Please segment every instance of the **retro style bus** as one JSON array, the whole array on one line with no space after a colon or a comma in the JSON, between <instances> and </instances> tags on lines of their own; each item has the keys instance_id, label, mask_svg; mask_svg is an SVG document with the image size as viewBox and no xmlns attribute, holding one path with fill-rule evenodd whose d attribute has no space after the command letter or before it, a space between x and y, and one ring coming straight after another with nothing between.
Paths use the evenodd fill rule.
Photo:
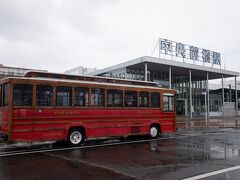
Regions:
<instances>
[{"instance_id":1,"label":"retro style bus","mask_svg":"<svg viewBox=\"0 0 240 180\"><path fill-rule=\"evenodd\" d=\"M80 145L84 140L95 138L117 137L135 135L148 135L152 138L156 138L161 133L170 133L175 131L176 118L175 105L175 91L158 87L155 83L151 82L124 80L110 78L87 76L77 76L33 71L28 73L23 77L14 77L6 78L1 81L0 106L0 135L10 142L57 141L63 140L74 146Z\"/></svg>"}]
</instances>

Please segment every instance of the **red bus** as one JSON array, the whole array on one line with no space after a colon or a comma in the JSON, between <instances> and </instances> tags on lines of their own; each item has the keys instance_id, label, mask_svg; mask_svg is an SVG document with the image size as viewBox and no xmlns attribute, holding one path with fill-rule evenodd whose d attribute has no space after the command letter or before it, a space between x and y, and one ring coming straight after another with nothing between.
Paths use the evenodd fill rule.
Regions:
<instances>
[{"instance_id":1,"label":"red bus","mask_svg":"<svg viewBox=\"0 0 240 180\"><path fill-rule=\"evenodd\" d=\"M170 133L175 132L176 117L175 106L175 91L173 90L157 87L156 83L96 77L78 76L40 72L29 72L23 77L16 77L6 78L1 81L0 106L0 135L10 142L54 141L65 140L71 145L80 145L85 139L127 136L148 134L152 138L156 138L161 133Z\"/></svg>"}]
</instances>

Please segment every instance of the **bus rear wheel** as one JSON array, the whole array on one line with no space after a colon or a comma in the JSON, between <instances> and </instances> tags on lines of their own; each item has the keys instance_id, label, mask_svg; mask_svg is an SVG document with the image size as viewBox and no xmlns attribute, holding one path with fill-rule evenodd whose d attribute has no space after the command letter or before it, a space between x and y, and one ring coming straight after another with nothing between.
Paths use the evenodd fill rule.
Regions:
<instances>
[{"instance_id":1,"label":"bus rear wheel","mask_svg":"<svg viewBox=\"0 0 240 180\"><path fill-rule=\"evenodd\" d=\"M152 138L156 138L159 134L159 128L156 126L151 126L149 132L150 137Z\"/></svg>"},{"instance_id":2,"label":"bus rear wheel","mask_svg":"<svg viewBox=\"0 0 240 180\"><path fill-rule=\"evenodd\" d=\"M84 139L84 135L81 129L75 128L74 128L69 131L68 140L68 144L72 146L77 146L83 143Z\"/></svg>"}]
</instances>

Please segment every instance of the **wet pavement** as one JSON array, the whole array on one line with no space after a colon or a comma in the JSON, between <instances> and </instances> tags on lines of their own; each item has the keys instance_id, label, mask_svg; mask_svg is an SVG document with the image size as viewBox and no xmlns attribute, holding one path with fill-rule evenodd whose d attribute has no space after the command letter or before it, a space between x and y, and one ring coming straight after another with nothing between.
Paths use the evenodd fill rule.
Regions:
<instances>
[{"instance_id":1,"label":"wet pavement","mask_svg":"<svg viewBox=\"0 0 240 180\"><path fill-rule=\"evenodd\" d=\"M108 146L100 146L96 147L92 146L69 150L27 154L0 157L0 180L11 179L101 179L171 179L182 179L218 170L232 167L240 165L240 129L220 129L217 131L193 131L195 130L178 133L178 136L171 136L161 139L123 144ZM204 178L207 179L239 179L240 169L231 171ZM14 150L19 150L16 146Z\"/></svg>"}]
</instances>

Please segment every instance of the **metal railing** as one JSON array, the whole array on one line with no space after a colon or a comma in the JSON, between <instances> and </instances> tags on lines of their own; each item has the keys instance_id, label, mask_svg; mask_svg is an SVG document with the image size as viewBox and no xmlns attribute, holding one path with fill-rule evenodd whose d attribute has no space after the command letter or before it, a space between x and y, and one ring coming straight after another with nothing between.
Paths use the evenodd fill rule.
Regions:
<instances>
[{"instance_id":1,"label":"metal railing","mask_svg":"<svg viewBox=\"0 0 240 180\"><path fill-rule=\"evenodd\" d=\"M179 129L197 128L240 128L240 118L238 117L231 117L227 118L216 118L208 119L207 125L204 118L200 119L181 119L177 119L176 124L176 128Z\"/></svg>"}]
</instances>

